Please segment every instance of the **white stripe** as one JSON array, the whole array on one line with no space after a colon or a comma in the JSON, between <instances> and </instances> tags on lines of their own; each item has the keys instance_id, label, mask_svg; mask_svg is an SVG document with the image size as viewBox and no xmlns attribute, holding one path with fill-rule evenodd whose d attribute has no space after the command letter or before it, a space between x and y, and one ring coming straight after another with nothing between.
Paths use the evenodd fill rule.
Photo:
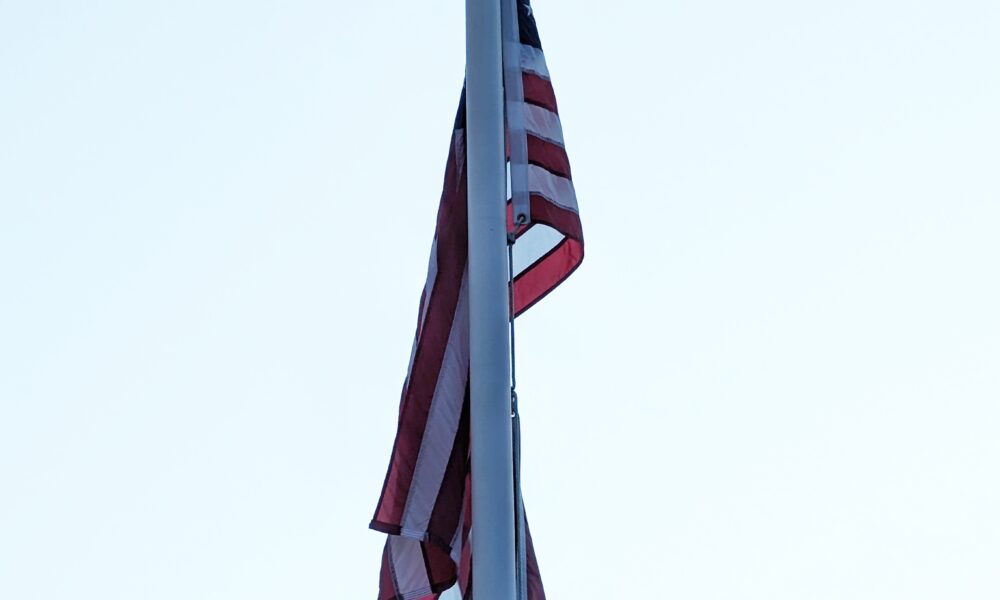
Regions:
<instances>
[{"instance_id":1,"label":"white stripe","mask_svg":"<svg viewBox=\"0 0 1000 600\"><path fill-rule=\"evenodd\" d=\"M407 530L426 532L449 459L461 416L469 368L468 295L464 274L450 333L438 377L412 479L401 525Z\"/></svg>"},{"instance_id":2,"label":"white stripe","mask_svg":"<svg viewBox=\"0 0 1000 600\"><path fill-rule=\"evenodd\" d=\"M425 563L419 541L399 536L389 536L389 561L397 591L407 600L421 598L431 593Z\"/></svg>"},{"instance_id":3,"label":"white stripe","mask_svg":"<svg viewBox=\"0 0 1000 600\"><path fill-rule=\"evenodd\" d=\"M525 127L527 131L564 147L563 135L559 116L555 113L544 108L534 105L525 103L524 106Z\"/></svg>"},{"instance_id":4,"label":"white stripe","mask_svg":"<svg viewBox=\"0 0 1000 600\"><path fill-rule=\"evenodd\" d=\"M547 79L550 78L546 63L542 51L538 49L528 45L521 44L520 53L520 60L521 68L525 71L533 73Z\"/></svg>"},{"instance_id":5,"label":"white stripe","mask_svg":"<svg viewBox=\"0 0 1000 600\"><path fill-rule=\"evenodd\" d=\"M578 213L578 207L573 184L571 180L555 175L543 168L535 165L528 165L529 187L532 193L538 193L553 203Z\"/></svg>"},{"instance_id":6,"label":"white stripe","mask_svg":"<svg viewBox=\"0 0 1000 600\"><path fill-rule=\"evenodd\" d=\"M516 276L532 265L550 251L566 237L557 230L544 224L536 223L519 237L513 247L514 270Z\"/></svg>"}]
</instances>

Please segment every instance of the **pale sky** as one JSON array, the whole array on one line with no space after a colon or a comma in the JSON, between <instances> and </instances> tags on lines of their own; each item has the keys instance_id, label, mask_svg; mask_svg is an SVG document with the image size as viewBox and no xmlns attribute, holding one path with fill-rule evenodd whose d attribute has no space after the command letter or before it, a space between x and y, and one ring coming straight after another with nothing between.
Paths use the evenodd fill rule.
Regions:
<instances>
[{"instance_id":1,"label":"pale sky","mask_svg":"<svg viewBox=\"0 0 1000 600\"><path fill-rule=\"evenodd\" d=\"M536 0L534 9L557 95L587 240L587 257L578 273L519 322L517 367L524 425L525 495L548 597L802 600L1000 598L1000 69L1000 5L994 1L747 2ZM383 536L367 529L385 474L464 63L463 2L399 2L73 2L0 0L0 598L15 600L224 600L374 598Z\"/></svg>"}]
</instances>

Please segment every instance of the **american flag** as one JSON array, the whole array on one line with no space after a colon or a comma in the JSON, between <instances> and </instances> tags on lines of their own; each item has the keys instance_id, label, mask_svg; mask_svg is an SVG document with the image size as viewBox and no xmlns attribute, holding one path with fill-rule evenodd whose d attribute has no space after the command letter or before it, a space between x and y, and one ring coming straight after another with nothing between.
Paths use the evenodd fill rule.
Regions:
<instances>
[{"instance_id":1,"label":"american flag","mask_svg":"<svg viewBox=\"0 0 1000 600\"><path fill-rule=\"evenodd\" d=\"M467 275L467 177L465 161L465 104L463 92L454 126L425 286L421 296L415 338L400 402L398 427L383 488L370 528L388 534L382 557L379 600L434 599L457 583L464 599L471 597L471 488L469 444L469 336ZM571 274L583 259L583 239L577 204L553 89L529 1L517 0L519 37L504 55L516 57L517 64L504 66L509 79L506 101L508 143L510 147L512 202L508 202L508 230L515 233L513 307L515 316L533 305ZM545 600L529 533L527 539L528 600ZM520 74L520 93L510 94L510 73ZM530 221L516 226L514 215L530 207Z\"/></svg>"}]
</instances>

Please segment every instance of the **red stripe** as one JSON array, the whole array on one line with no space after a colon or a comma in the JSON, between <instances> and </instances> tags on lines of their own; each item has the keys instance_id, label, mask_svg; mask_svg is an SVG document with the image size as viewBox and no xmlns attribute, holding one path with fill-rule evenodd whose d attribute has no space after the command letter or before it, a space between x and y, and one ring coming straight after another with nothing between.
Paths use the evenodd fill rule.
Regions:
<instances>
[{"instance_id":1,"label":"red stripe","mask_svg":"<svg viewBox=\"0 0 1000 600\"><path fill-rule=\"evenodd\" d=\"M462 549L458 566L458 577L461 593L463 598L467 598L471 597L472 575L472 568L471 545L469 538L472 522L471 489L471 473L466 476L463 504L462 540Z\"/></svg>"},{"instance_id":2,"label":"red stripe","mask_svg":"<svg viewBox=\"0 0 1000 600\"><path fill-rule=\"evenodd\" d=\"M425 303L427 299L426 296L427 292L426 287L421 293L417 314L418 318L417 329L415 335L418 340L422 330L423 320L423 315Z\"/></svg>"},{"instance_id":3,"label":"red stripe","mask_svg":"<svg viewBox=\"0 0 1000 600\"><path fill-rule=\"evenodd\" d=\"M436 546L428 544L421 544L425 549L425 557L428 577L431 584L431 590L442 591L453 586L457 579L457 570L455 562L451 559L450 555Z\"/></svg>"},{"instance_id":4,"label":"red stripe","mask_svg":"<svg viewBox=\"0 0 1000 600\"><path fill-rule=\"evenodd\" d=\"M571 179L571 171L568 157L564 148L559 145L535 136L528 133L527 137L528 149L528 162L542 167L555 174L565 178Z\"/></svg>"},{"instance_id":5,"label":"red stripe","mask_svg":"<svg viewBox=\"0 0 1000 600\"><path fill-rule=\"evenodd\" d=\"M523 72L522 77L524 96L526 102L540 106L556 113L558 112L555 95L550 80L544 78L532 73L527 72Z\"/></svg>"},{"instance_id":6,"label":"red stripe","mask_svg":"<svg viewBox=\"0 0 1000 600\"><path fill-rule=\"evenodd\" d=\"M530 204L532 222L547 224L568 237L514 279L514 315L519 315L540 300L573 272L582 261L584 253L582 234L579 216L574 212L557 206L537 195L532 195Z\"/></svg>"},{"instance_id":7,"label":"red stripe","mask_svg":"<svg viewBox=\"0 0 1000 600\"><path fill-rule=\"evenodd\" d=\"M426 543L421 543L422 554L428 580L432 591L441 592L453 586L457 578L456 566L447 552L437 546Z\"/></svg>"},{"instance_id":8,"label":"red stripe","mask_svg":"<svg viewBox=\"0 0 1000 600\"><path fill-rule=\"evenodd\" d=\"M534 549L529 526L526 517L525 520L526 544L528 600L545 600L545 595Z\"/></svg>"},{"instance_id":9,"label":"red stripe","mask_svg":"<svg viewBox=\"0 0 1000 600\"><path fill-rule=\"evenodd\" d=\"M515 283L514 303L515 307L515 314L519 315L539 301L572 273L581 262L583 255L583 244L567 238L543 258L536 262L532 268L522 273Z\"/></svg>"},{"instance_id":10,"label":"red stripe","mask_svg":"<svg viewBox=\"0 0 1000 600\"><path fill-rule=\"evenodd\" d=\"M450 151L444 189L438 215L437 230L437 275L428 304L427 316L421 332L402 404L394 448L382 495L374 519L379 522L397 524L401 523L430 408L453 321L467 259L467 220L466 181L463 155L461 164L457 152L458 139L456 134Z\"/></svg>"}]
</instances>

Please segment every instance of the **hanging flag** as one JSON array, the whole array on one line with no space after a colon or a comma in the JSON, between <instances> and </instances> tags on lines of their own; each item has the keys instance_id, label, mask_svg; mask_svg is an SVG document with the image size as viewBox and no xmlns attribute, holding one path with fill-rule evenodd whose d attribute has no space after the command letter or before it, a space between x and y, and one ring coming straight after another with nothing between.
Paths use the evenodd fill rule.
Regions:
<instances>
[{"instance_id":1,"label":"hanging flag","mask_svg":"<svg viewBox=\"0 0 1000 600\"><path fill-rule=\"evenodd\" d=\"M382 560L378 600L411 600L434 599L457 582L464 598L471 596L471 490L469 440L469 351L467 269L467 184L465 141L465 100L463 91L452 136L426 281L420 300L415 338L400 402L398 427L383 488L370 528L388 534ZM514 315L520 314L551 291L578 267L583 257L583 236L554 93L528 0L517 0L518 36L505 50L507 88L514 76L521 85L520 94L505 94L512 200L508 205L508 230L515 235L512 296ZM529 600L545 600L529 532L526 543Z\"/></svg>"}]
</instances>

